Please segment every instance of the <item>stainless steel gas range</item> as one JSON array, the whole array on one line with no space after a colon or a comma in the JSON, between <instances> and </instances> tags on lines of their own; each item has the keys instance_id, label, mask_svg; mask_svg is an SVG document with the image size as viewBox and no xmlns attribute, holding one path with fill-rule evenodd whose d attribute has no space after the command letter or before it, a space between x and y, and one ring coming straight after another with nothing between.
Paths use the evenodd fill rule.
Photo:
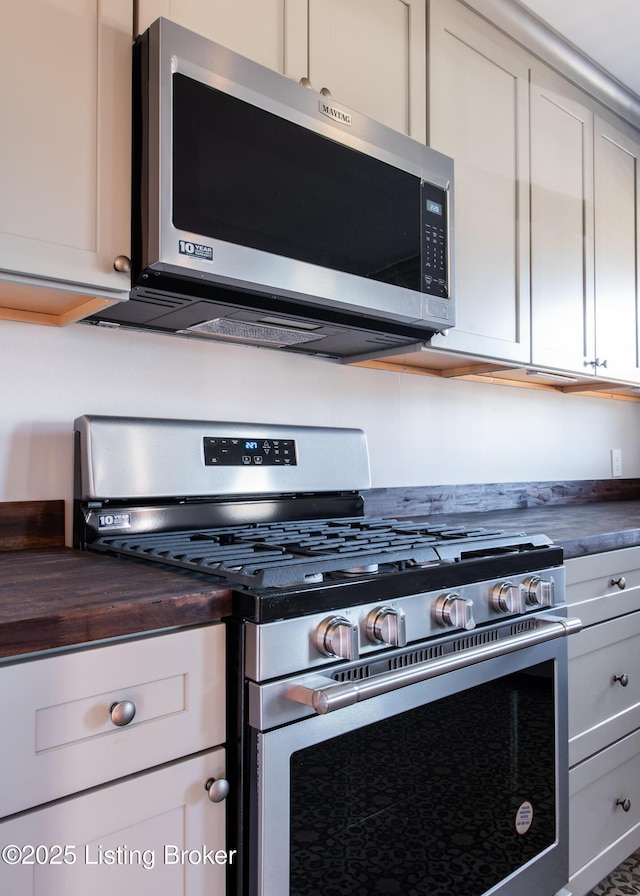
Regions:
<instances>
[{"instance_id":1,"label":"stainless steel gas range","mask_svg":"<svg viewBox=\"0 0 640 896\"><path fill-rule=\"evenodd\" d=\"M360 430L260 424L83 416L76 421L74 544L82 548L151 563L228 583L233 589L233 614L228 620L229 677L228 762L232 798L228 800L229 839L243 858L229 892L246 896L370 896L377 893L440 896L554 896L568 880L567 795L566 636L580 630L580 621L566 618L562 551L543 536L425 522L367 518L364 495L370 483L366 438Z\"/></svg>"}]
</instances>

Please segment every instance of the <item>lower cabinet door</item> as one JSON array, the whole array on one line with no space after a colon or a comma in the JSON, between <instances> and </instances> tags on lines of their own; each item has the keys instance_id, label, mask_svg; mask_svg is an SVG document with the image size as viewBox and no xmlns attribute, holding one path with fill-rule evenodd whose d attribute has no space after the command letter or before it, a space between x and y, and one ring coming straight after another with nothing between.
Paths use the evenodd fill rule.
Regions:
<instances>
[{"instance_id":1,"label":"lower cabinet door","mask_svg":"<svg viewBox=\"0 0 640 896\"><path fill-rule=\"evenodd\" d=\"M14 896L143 896L150 893L154 896L225 896L226 863L234 861L234 851L227 850L225 834L225 803L210 801L205 785L209 779L224 777L225 761L224 748L215 750L69 798L0 822L0 892Z\"/></svg>"},{"instance_id":2,"label":"lower cabinet door","mask_svg":"<svg viewBox=\"0 0 640 896\"><path fill-rule=\"evenodd\" d=\"M569 889L574 896L582 896L589 891L605 876L640 846L640 729L570 770L570 874Z\"/></svg>"}]
</instances>

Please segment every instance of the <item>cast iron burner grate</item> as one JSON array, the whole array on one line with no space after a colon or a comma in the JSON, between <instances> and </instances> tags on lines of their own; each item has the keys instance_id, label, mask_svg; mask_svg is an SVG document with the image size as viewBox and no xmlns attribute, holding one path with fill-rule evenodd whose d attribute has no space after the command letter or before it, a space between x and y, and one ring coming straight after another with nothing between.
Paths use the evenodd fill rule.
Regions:
<instances>
[{"instance_id":1,"label":"cast iron burner grate","mask_svg":"<svg viewBox=\"0 0 640 896\"><path fill-rule=\"evenodd\" d=\"M166 564L217 576L236 584L263 588L320 582L325 575L375 573L382 564L387 570L391 564L399 571L405 568L460 561L468 557L489 556L493 553L524 550L550 545L546 537L477 528L453 527L388 519L366 519L358 517L334 519L252 524L186 531L104 536L91 544L93 550Z\"/></svg>"}]
</instances>

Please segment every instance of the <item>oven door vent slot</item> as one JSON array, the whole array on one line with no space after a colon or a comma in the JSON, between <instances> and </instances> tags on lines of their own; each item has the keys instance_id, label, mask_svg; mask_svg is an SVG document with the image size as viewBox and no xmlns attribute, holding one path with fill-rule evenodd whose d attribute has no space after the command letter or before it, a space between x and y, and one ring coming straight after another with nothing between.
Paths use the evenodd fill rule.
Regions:
<instances>
[{"instance_id":1,"label":"oven door vent slot","mask_svg":"<svg viewBox=\"0 0 640 896\"><path fill-rule=\"evenodd\" d=\"M389 671L392 671L403 668L434 659L443 655L443 650L441 645L437 646L426 647L390 659L389 666Z\"/></svg>"},{"instance_id":2,"label":"oven door vent slot","mask_svg":"<svg viewBox=\"0 0 640 896\"><path fill-rule=\"evenodd\" d=\"M379 668L372 669L371 665L364 665L355 668L335 671L330 678L337 682L348 682L362 680L370 678L374 674L379 674Z\"/></svg>"},{"instance_id":3,"label":"oven door vent slot","mask_svg":"<svg viewBox=\"0 0 640 896\"><path fill-rule=\"evenodd\" d=\"M483 631L464 637L458 639L453 642L450 647L450 652L459 652L471 648L481 646L499 640L500 634L498 630L494 630Z\"/></svg>"},{"instance_id":4,"label":"oven door vent slot","mask_svg":"<svg viewBox=\"0 0 640 896\"><path fill-rule=\"evenodd\" d=\"M335 670L331 676L332 680L339 682L350 682L368 679L374 676L404 668L435 659L444 655L443 645L434 645L429 647L424 647L398 656L385 658L384 660L365 664L352 668Z\"/></svg>"},{"instance_id":5,"label":"oven door vent slot","mask_svg":"<svg viewBox=\"0 0 640 896\"><path fill-rule=\"evenodd\" d=\"M537 623L535 619L526 619L515 622L511 627L511 634L514 635L535 629L537 627Z\"/></svg>"}]
</instances>

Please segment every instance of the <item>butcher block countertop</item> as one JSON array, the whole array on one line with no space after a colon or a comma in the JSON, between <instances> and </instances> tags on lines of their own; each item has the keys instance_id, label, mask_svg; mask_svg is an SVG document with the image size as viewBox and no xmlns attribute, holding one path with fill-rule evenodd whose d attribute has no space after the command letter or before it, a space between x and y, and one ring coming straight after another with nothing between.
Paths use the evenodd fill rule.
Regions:
<instances>
[{"instance_id":1,"label":"butcher block countertop","mask_svg":"<svg viewBox=\"0 0 640 896\"><path fill-rule=\"evenodd\" d=\"M64 502L49 501L0 504L0 658L15 657L156 630L218 621L231 611L230 589L199 578L138 563L75 550L64 546ZM618 500L488 511L437 514L438 522L457 522L507 530L542 533L564 548L566 558L640 545L640 500ZM403 516L397 511L386 515ZM417 520L421 514L411 514Z\"/></svg>"},{"instance_id":2,"label":"butcher block countertop","mask_svg":"<svg viewBox=\"0 0 640 896\"><path fill-rule=\"evenodd\" d=\"M530 534L543 533L563 548L565 559L596 553L634 546L640 546L640 500L596 502L579 505L559 505L458 514L442 514L437 517L438 522L463 522L489 528L498 528L507 531L520 531Z\"/></svg>"},{"instance_id":3,"label":"butcher block countertop","mask_svg":"<svg viewBox=\"0 0 640 896\"><path fill-rule=\"evenodd\" d=\"M213 622L228 614L231 606L230 589L194 577L141 564L64 547L63 510L51 513L51 506L64 502L21 502L17 504L0 504L0 659L161 629ZM28 523L22 514L32 514ZM8 516L17 515L12 525ZM10 531L10 539L2 537Z\"/></svg>"}]
</instances>

